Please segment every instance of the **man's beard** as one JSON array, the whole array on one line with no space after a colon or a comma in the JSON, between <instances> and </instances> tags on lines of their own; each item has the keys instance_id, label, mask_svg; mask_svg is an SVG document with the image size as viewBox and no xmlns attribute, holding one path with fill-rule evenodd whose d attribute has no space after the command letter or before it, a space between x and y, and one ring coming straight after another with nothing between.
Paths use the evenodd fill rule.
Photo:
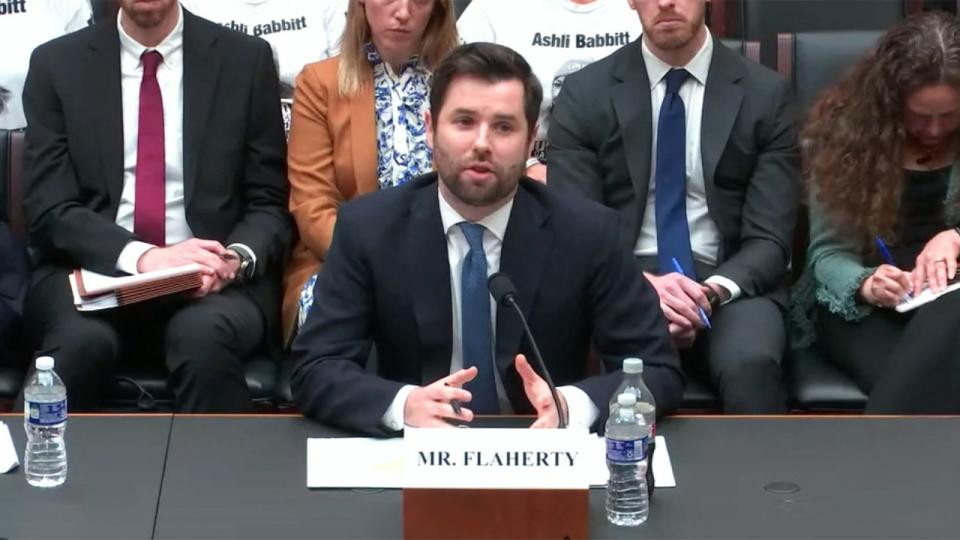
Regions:
<instances>
[{"instance_id":1,"label":"man's beard","mask_svg":"<svg viewBox=\"0 0 960 540\"><path fill-rule=\"evenodd\" d=\"M664 50L674 50L682 48L695 38L698 28L704 24L704 20L702 16L699 20L695 20L689 23L685 22L682 29L671 32L667 32L657 31L654 26L650 28L644 28L644 33L657 48Z\"/></svg>"},{"instance_id":2,"label":"man's beard","mask_svg":"<svg viewBox=\"0 0 960 540\"><path fill-rule=\"evenodd\" d=\"M153 9L137 10L135 4L125 11L127 15L138 27L145 28L152 28L162 23L168 15L170 11L176 9L177 3L173 2L164 9Z\"/></svg>"},{"instance_id":3,"label":"man's beard","mask_svg":"<svg viewBox=\"0 0 960 540\"><path fill-rule=\"evenodd\" d=\"M514 190L523 171L523 163L506 166L488 161L483 161L484 165L491 167L489 173L494 176L494 182L485 182L479 185L468 179L461 177L468 168L467 163L481 163L482 159L457 160L444 151L441 144L437 144L434 150L434 161L440 180L453 195L464 204L475 207L482 207L489 206L507 198Z\"/></svg>"}]
</instances>

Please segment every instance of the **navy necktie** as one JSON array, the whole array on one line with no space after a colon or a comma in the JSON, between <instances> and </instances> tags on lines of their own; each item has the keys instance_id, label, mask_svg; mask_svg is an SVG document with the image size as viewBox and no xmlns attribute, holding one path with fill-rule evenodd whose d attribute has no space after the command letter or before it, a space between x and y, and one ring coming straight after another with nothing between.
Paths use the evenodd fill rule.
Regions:
<instances>
[{"instance_id":1,"label":"navy necktie","mask_svg":"<svg viewBox=\"0 0 960 540\"><path fill-rule=\"evenodd\" d=\"M666 92L660 109L658 124L655 187L655 210L659 272L663 274L675 271L672 259L676 257L687 277L695 278L695 272L686 211L686 129L684 104L678 93L681 86L690 74L685 69L671 69L666 75Z\"/></svg>"},{"instance_id":2,"label":"navy necktie","mask_svg":"<svg viewBox=\"0 0 960 540\"><path fill-rule=\"evenodd\" d=\"M464 222L458 223L470 248L464 260L461 275L461 327L463 368L476 366L478 371L476 378L464 386L473 395L469 407L475 414L495 414L499 412L493 363L493 345L490 297L487 286L487 262L483 246L483 237L484 227L478 224Z\"/></svg>"}]
</instances>

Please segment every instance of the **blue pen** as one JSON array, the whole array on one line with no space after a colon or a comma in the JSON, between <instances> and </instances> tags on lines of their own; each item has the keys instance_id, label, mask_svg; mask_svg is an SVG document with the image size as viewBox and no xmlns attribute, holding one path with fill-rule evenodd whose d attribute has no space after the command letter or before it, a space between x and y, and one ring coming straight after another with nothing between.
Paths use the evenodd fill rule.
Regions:
<instances>
[{"instance_id":1,"label":"blue pen","mask_svg":"<svg viewBox=\"0 0 960 540\"><path fill-rule=\"evenodd\" d=\"M879 252L886 263L892 266L897 266L885 243L880 235L875 235L875 241Z\"/></svg>"},{"instance_id":2,"label":"blue pen","mask_svg":"<svg viewBox=\"0 0 960 540\"><path fill-rule=\"evenodd\" d=\"M698 305L697 307L701 320L707 329L712 329L712 326L708 317L703 308ZM676 271L682 275L686 275L683 269L676 257L672 258L672 263Z\"/></svg>"},{"instance_id":3,"label":"blue pen","mask_svg":"<svg viewBox=\"0 0 960 540\"><path fill-rule=\"evenodd\" d=\"M884 241L880 235L875 235L875 242L879 252L885 263L895 267L897 266L887 246ZM912 299L912 295L907 291L904 296L906 300Z\"/></svg>"}]
</instances>

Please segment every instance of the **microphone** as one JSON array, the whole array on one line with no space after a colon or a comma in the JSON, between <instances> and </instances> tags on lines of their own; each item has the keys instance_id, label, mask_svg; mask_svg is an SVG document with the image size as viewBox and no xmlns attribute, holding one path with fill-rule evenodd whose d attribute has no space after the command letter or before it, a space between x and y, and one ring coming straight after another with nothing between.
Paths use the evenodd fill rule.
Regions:
<instances>
[{"instance_id":1,"label":"microphone","mask_svg":"<svg viewBox=\"0 0 960 540\"><path fill-rule=\"evenodd\" d=\"M488 289L498 305L514 308L522 324L525 334L531 345L536 363L540 370L542 375L550 390L558 416L558 427L562 429L567 427L568 423L567 414L560 405L559 395L550 375L547 370L540 352L526 319L516 300L517 291L509 276L501 271L491 275L488 280Z\"/></svg>"}]
</instances>

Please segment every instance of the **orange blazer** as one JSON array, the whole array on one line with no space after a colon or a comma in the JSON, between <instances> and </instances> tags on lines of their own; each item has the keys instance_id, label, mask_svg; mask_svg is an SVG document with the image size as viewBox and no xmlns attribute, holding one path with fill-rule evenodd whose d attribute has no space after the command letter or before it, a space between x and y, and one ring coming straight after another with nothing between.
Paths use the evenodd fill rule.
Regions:
<instances>
[{"instance_id":1,"label":"orange blazer","mask_svg":"<svg viewBox=\"0 0 960 540\"><path fill-rule=\"evenodd\" d=\"M284 337L289 338L295 328L300 292L307 279L320 269L331 243L339 206L352 198L377 190L377 162L376 129L373 90L371 84L363 85L356 95L349 97L340 96L337 84L338 56L319 62L306 65L296 80L287 158L290 187L290 210L296 222L299 238L293 250L284 281L284 294L282 312Z\"/></svg>"}]
</instances>

